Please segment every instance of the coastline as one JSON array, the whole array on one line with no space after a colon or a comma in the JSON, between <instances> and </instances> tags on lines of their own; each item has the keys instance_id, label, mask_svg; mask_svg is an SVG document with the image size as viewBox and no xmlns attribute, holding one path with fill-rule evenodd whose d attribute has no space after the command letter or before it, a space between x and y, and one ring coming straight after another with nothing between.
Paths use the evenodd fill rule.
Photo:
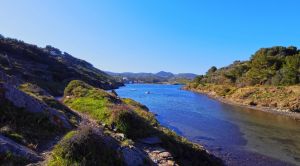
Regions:
<instances>
[{"instance_id":1,"label":"coastline","mask_svg":"<svg viewBox=\"0 0 300 166\"><path fill-rule=\"evenodd\" d=\"M227 98L222 97L203 92L193 88L194 89L188 89L190 88L183 87L182 90L185 90L190 91L204 95L205 95L211 98L219 101L223 103L237 106L247 108L256 110L265 112L288 117L300 122L300 113L290 111L277 108L268 107L260 106L256 106L248 105L235 101L231 100Z\"/></svg>"}]
</instances>

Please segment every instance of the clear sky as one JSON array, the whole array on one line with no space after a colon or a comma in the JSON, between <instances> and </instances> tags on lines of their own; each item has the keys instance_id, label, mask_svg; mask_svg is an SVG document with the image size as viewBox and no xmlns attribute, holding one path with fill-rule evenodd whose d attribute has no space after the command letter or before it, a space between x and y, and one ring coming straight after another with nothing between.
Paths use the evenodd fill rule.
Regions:
<instances>
[{"instance_id":1,"label":"clear sky","mask_svg":"<svg viewBox=\"0 0 300 166\"><path fill-rule=\"evenodd\" d=\"M278 45L287 46L292 45L300 47L300 0L294 0L161 0L51 0L1 0L0 7L0 34L9 37L20 39L30 43L36 44L41 47L49 44L82 59L92 63L96 67L103 70L118 72L126 71L137 72L157 72L161 70L170 71L175 73L184 72L191 72L202 74L213 65L220 67L225 66L236 60L247 60L258 48Z\"/></svg>"}]
</instances>

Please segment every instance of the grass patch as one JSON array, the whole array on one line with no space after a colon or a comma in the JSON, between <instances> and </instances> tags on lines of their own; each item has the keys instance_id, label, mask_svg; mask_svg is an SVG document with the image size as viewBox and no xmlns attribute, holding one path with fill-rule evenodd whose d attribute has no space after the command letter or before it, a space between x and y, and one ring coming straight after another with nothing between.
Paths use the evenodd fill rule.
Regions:
<instances>
[{"instance_id":1,"label":"grass patch","mask_svg":"<svg viewBox=\"0 0 300 166\"><path fill-rule=\"evenodd\" d=\"M138 103L128 99L126 99L123 101L103 90L94 88L84 82L75 80L70 82L70 83L66 88L64 98L64 103L73 109L83 113L87 114L99 122L105 123L109 125L112 129L116 129L124 134L128 137L132 139L136 139L142 137L149 136L153 131L151 126L157 125L154 115L144 108L147 108ZM133 105L129 105L130 102Z\"/></svg>"}]
</instances>

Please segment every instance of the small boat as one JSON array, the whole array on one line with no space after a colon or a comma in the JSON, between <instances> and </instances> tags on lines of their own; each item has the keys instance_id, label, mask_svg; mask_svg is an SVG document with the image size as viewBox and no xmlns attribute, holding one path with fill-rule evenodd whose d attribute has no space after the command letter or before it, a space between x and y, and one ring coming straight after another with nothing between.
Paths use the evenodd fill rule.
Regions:
<instances>
[{"instance_id":1,"label":"small boat","mask_svg":"<svg viewBox=\"0 0 300 166\"><path fill-rule=\"evenodd\" d=\"M146 91L145 94L150 94L150 91Z\"/></svg>"}]
</instances>

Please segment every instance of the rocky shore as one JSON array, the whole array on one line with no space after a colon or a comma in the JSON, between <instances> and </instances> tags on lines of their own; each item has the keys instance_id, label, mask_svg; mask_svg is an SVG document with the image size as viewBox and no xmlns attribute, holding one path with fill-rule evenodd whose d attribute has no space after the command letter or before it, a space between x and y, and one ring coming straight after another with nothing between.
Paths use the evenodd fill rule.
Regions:
<instances>
[{"instance_id":1,"label":"rocky shore","mask_svg":"<svg viewBox=\"0 0 300 166\"><path fill-rule=\"evenodd\" d=\"M300 95L299 86L277 87L271 86L265 87L267 86L257 86L238 88L229 86L221 85L201 85L195 88L188 85L182 88L183 89L206 95L221 102L248 108L266 112L290 117L296 120L300 120L300 115L299 111L300 107Z\"/></svg>"}]
</instances>

